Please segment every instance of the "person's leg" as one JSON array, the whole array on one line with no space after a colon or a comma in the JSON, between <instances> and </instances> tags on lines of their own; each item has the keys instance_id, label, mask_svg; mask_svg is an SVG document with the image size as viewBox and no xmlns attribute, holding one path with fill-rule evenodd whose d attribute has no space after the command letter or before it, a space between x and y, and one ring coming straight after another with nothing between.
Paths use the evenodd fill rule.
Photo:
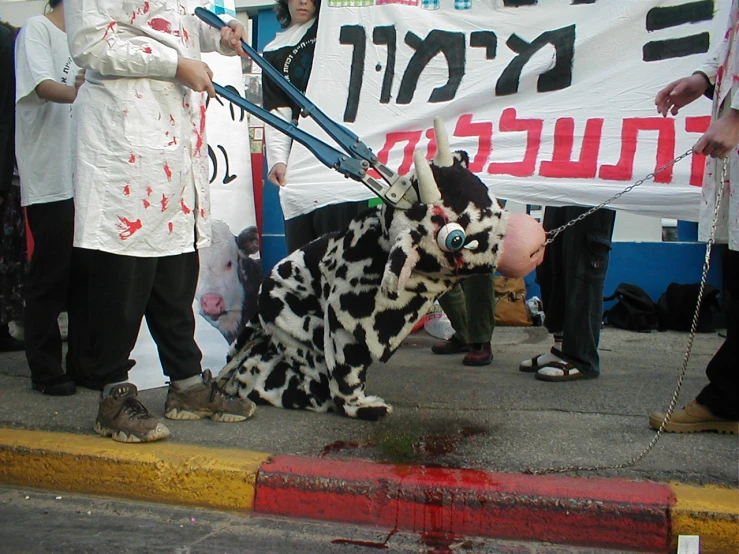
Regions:
<instances>
[{"instance_id":1,"label":"person's leg","mask_svg":"<svg viewBox=\"0 0 739 554\"><path fill-rule=\"evenodd\" d=\"M471 276L463 282L465 296L469 330L468 339L471 351L463 358L463 365L479 366L491 364L493 358L491 339L495 326L494 275L489 274Z\"/></svg>"},{"instance_id":2,"label":"person's leg","mask_svg":"<svg viewBox=\"0 0 739 554\"><path fill-rule=\"evenodd\" d=\"M469 336L468 327L468 320L466 308L465 293L461 283L456 285L438 299L439 304L446 315L455 331L454 335L448 340L432 345L432 352L436 354L455 354L469 351L468 340Z\"/></svg>"},{"instance_id":3,"label":"person's leg","mask_svg":"<svg viewBox=\"0 0 739 554\"><path fill-rule=\"evenodd\" d=\"M57 319L66 306L70 279L72 246L74 227L74 208L73 199L64 201L36 204L27 207L28 222L34 242L34 247L28 273L25 294L26 307L24 320L26 356L30 367L33 388L47 394L67 395L75 393L75 385L64 373L62 366L62 341Z\"/></svg>"},{"instance_id":4,"label":"person's leg","mask_svg":"<svg viewBox=\"0 0 739 554\"><path fill-rule=\"evenodd\" d=\"M89 353L91 378L102 385L103 391L100 400L94 428L95 432L120 442L150 442L168 437L169 431L138 399L136 386L127 382L129 372L135 362L129 357L137 339L141 323L152 289L158 259L119 255L95 250L87 250L90 288L87 290L90 340L94 347Z\"/></svg>"},{"instance_id":5,"label":"person's leg","mask_svg":"<svg viewBox=\"0 0 739 554\"><path fill-rule=\"evenodd\" d=\"M368 207L368 203L366 200L357 202L345 202L329 205L319 208L312 213L313 219L314 230L317 237L332 232L342 231L348 227L351 220Z\"/></svg>"},{"instance_id":6,"label":"person's leg","mask_svg":"<svg viewBox=\"0 0 739 554\"><path fill-rule=\"evenodd\" d=\"M545 255L543 260L536 270L536 281L540 287L543 309L545 314L544 325L553 336L555 348L561 348L565 309L564 272L564 263L565 257L564 246L561 233L556 240L545 247ZM568 222L566 208L562 207L546 207L542 223L543 227L548 232L563 225ZM536 355L520 363L519 370L525 372L535 372L541 366L551 362L561 362L560 358L550 352Z\"/></svg>"},{"instance_id":7,"label":"person's leg","mask_svg":"<svg viewBox=\"0 0 739 554\"><path fill-rule=\"evenodd\" d=\"M201 364L202 354L194 339L195 321L193 304L199 269L198 252L192 252L183 254L158 258L152 290L145 313L147 325L156 344L164 373L172 381L182 380L201 374Z\"/></svg>"},{"instance_id":8,"label":"person's leg","mask_svg":"<svg viewBox=\"0 0 739 554\"><path fill-rule=\"evenodd\" d=\"M615 222L615 212L607 209L601 209L564 231L558 238L563 241L564 255L563 274L565 283L563 294L565 303L562 344L561 350L554 349L552 353L563 359L568 367L541 368L537 373L537 377L543 380L560 381L586 377L595 379L600 373L598 347L602 322L602 310L603 288L610 255L611 239ZM565 209L569 221L585 212L587 208L569 207Z\"/></svg>"},{"instance_id":9,"label":"person's leg","mask_svg":"<svg viewBox=\"0 0 739 554\"><path fill-rule=\"evenodd\" d=\"M250 400L227 395L218 387L209 370L201 373L202 354L195 340L195 320L193 305L199 270L198 252L193 252L158 258L152 290L145 313L147 325L156 344L164 373L171 379L165 407L165 418L181 420L190 420L208 417L216 421L227 422L243 421L253 414L255 406Z\"/></svg>"},{"instance_id":10,"label":"person's leg","mask_svg":"<svg viewBox=\"0 0 739 554\"><path fill-rule=\"evenodd\" d=\"M11 335L9 325L21 326L24 312L24 305L23 296L26 278L26 247L25 224L23 216L23 211L20 205L20 195L18 186L10 185L0 206L0 228L4 231L0 241L0 285L0 352L24 351L24 343Z\"/></svg>"},{"instance_id":11,"label":"person's leg","mask_svg":"<svg viewBox=\"0 0 739 554\"><path fill-rule=\"evenodd\" d=\"M312 213L303 214L284 221L286 244L288 253L291 253L317 238L313 225Z\"/></svg>"},{"instance_id":12,"label":"person's leg","mask_svg":"<svg viewBox=\"0 0 739 554\"><path fill-rule=\"evenodd\" d=\"M728 250L724 262L724 292L727 311L727 332L725 341L707 365L706 372L709 382L702 390L695 399L682 409L674 412L664 427L664 432L688 433L710 431L732 434L739 434L739 364L736 359L739 354L737 331L739 320L739 263L739 252ZM659 430L667 415L662 412L652 412L649 418L649 427Z\"/></svg>"},{"instance_id":13,"label":"person's leg","mask_svg":"<svg viewBox=\"0 0 739 554\"><path fill-rule=\"evenodd\" d=\"M739 251L727 250L724 260L724 292L727 302L727 331L724 343L714 356L707 366L706 372L709 382L699 394L696 399L698 403L707 408L714 414L720 418L739 422L739 337L737 333L739 329Z\"/></svg>"}]
</instances>

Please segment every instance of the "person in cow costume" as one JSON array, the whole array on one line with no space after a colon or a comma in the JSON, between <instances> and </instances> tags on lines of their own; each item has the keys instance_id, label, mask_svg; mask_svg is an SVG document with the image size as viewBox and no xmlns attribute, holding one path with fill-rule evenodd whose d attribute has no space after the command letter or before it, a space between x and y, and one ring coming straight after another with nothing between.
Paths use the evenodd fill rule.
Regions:
<instances>
[{"instance_id":1,"label":"person in cow costume","mask_svg":"<svg viewBox=\"0 0 739 554\"><path fill-rule=\"evenodd\" d=\"M224 392L280 407L323 412L333 410L355 418L375 420L393 411L381 397L365 394L366 371L374 360L387 361L437 298L468 276L493 273L500 262L508 216L481 180L466 168L466 155L451 154L443 127L438 119L435 124L438 153L430 165L419 151L414 154L414 186L418 200L406 211L385 204L359 214L343 232L326 235L291 253L274 267L262 283L258 300L258 318L253 319L230 348L229 362L218 377ZM532 238L541 245L542 236Z\"/></svg>"}]
</instances>

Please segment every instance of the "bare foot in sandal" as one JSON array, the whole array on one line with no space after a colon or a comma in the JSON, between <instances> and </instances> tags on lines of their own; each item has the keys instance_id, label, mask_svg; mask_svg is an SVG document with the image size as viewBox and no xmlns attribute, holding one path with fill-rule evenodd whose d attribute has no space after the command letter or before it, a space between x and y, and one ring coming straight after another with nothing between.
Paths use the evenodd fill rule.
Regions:
<instances>
[{"instance_id":1,"label":"bare foot in sandal","mask_svg":"<svg viewBox=\"0 0 739 554\"><path fill-rule=\"evenodd\" d=\"M557 382L570 381L584 379L592 379L597 377L597 375L590 375L582 372L573 364L561 360L557 362L551 362L545 365L541 365L537 371L535 377L539 380L551 382Z\"/></svg>"}]
</instances>

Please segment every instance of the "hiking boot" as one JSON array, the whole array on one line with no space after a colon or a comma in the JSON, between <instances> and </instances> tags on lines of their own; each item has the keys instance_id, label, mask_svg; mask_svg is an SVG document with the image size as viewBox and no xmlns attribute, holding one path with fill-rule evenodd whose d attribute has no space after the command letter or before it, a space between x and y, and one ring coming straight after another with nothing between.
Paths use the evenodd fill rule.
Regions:
<instances>
[{"instance_id":1,"label":"hiking boot","mask_svg":"<svg viewBox=\"0 0 739 554\"><path fill-rule=\"evenodd\" d=\"M463 364L469 366L482 366L491 364L494 356L492 352L491 343L487 342L488 343L473 343L469 345L469 351L465 356L462 361Z\"/></svg>"},{"instance_id":2,"label":"hiking boot","mask_svg":"<svg viewBox=\"0 0 739 554\"><path fill-rule=\"evenodd\" d=\"M202 375L202 382L185 389L183 389L174 383L170 384L165 405L165 418L177 420L194 420L206 417L219 422L238 422L246 420L253 415L256 407L254 403L248 399L229 395L219 388L210 371L206 370Z\"/></svg>"},{"instance_id":3,"label":"hiking boot","mask_svg":"<svg viewBox=\"0 0 739 554\"><path fill-rule=\"evenodd\" d=\"M732 421L721 418L715 415L706 407L693 400L684 409L674 412L670 420L664 427L664 432L685 433L690 433L708 431L714 431L726 434L739 434L739 421ZM651 428L658 430L665 417L665 413L655 412L649 415L649 424Z\"/></svg>"},{"instance_id":4,"label":"hiking boot","mask_svg":"<svg viewBox=\"0 0 739 554\"><path fill-rule=\"evenodd\" d=\"M95 432L103 436L110 436L115 441L128 443L147 442L163 439L169 435L169 429L155 417L148 410L137 398L137 388L132 383L124 383L113 388L108 395L102 396L94 428Z\"/></svg>"},{"instance_id":5,"label":"hiking boot","mask_svg":"<svg viewBox=\"0 0 739 554\"><path fill-rule=\"evenodd\" d=\"M467 344L462 342L455 334L448 340L432 345L431 350L434 354L445 355L462 353L463 352L467 352L471 349Z\"/></svg>"}]
</instances>

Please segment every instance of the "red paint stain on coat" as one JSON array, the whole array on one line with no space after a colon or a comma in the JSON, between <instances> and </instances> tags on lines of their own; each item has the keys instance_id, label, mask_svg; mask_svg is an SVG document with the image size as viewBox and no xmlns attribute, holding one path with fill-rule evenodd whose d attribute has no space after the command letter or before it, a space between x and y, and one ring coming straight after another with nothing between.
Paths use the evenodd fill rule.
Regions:
<instances>
[{"instance_id":1,"label":"red paint stain on coat","mask_svg":"<svg viewBox=\"0 0 739 554\"><path fill-rule=\"evenodd\" d=\"M135 163L136 161L136 156L132 153L131 152L129 159L129 163Z\"/></svg>"},{"instance_id":2,"label":"red paint stain on coat","mask_svg":"<svg viewBox=\"0 0 739 554\"><path fill-rule=\"evenodd\" d=\"M115 33L115 29L117 25L117 22L113 21L107 25L103 38L104 39L106 39L109 33Z\"/></svg>"},{"instance_id":3,"label":"red paint stain on coat","mask_svg":"<svg viewBox=\"0 0 739 554\"><path fill-rule=\"evenodd\" d=\"M171 222L168 223L168 227L170 234L173 230L173 223Z\"/></svg>"},{"instance_id":4,"label":"red paint stain on coat","mask_svg":"<svg viewBox=\"0 0 739 554\"><path fill-rule=\"evenodd\" d=\"M162 194L162 198L160 203L161 205L161 211L163 212L167 209L168 205L168 199L166 195Z\"/></svg>"},{"instance_id":5,"label":"red paint stain on coat","mask_svg":"<svg viewBox=\"0 0 739 554\"><path fill-rule=\"evenodd\" d=\"M170 123L173 125L175 125L175 120L173 116L173 115L170 114L169 119L170 119Z\"/></svg>"},{"instance_id":6,"label":"red paint stain on coat","mask_svg":"<svg viewBox=\"0 0 739 554\"><path fill-rule=\"evenodd\" d=\"M119 236L121 240L125 240L131 237L137 231L142 228L142 223L140 219L133 221L121 216L119 216L120 223L116 224L116 226L120 231Z\"/></svg>"},{"instance_id":7,"label":"red paint stain on coat","mask_svg":"<svg viewBox=\"0 0 739 554\"><path fill-rule=\"evenodd\" d=\"M206 122L205 116L206 112L206 106L201 104L200 109L200 121L199 130L195 131L197 137L196 148L196 152L200 151L204 143L205 124Z\"/></svg>"},{"instance_id":8,"label":"red paint stain on coat","mask_svg":"<svg viewBox=\"0 0 739 554\"><path fill-rule=\"evenodd\" d=\"M172 172L170 168L166 162L165 161L163 168L169 182L170 181L171 181L172 176Z\"/></svg>"},{"instance_id":9,"label":"red paint stain on coat","mask_svg":"<svg viewBox=\"0 0 739 554\"><path fill-rule=\"evenodd\" d=\"M151 47L147 46L143 48L143 52L147 54L152 54L153 51L152 51Z\"/></svg>"},{"instance_id":10,"label":"red paint stain on coat","mask_svg":"<svg viewBox=\"0 0 739 554\"><path fill-rule=\"evenodd\" d=\"M148 23L150 27L156 31L172 34L172 30L170 22L164 19L160 18L152 18Z\"/></svg>"},{"instance_id":11,"label":"red paint stain on coat","mask_svg":"<svg viewBox=\"0 0 739 554\"><path fill-rule=\"evenodd\" d=\"M144 209L148 209L151 205L151 204L147 199L143 199L143 201Z\"/></svg>"},{"instance_id":12,"label":"red paint stain on coat","mask_svg":"<svg viewBox=\"0 0 739 554\"><path fill-rule=\"evenodd\" d=\"M152 188L147 186L146 191L147 196L151 196L151 195L153 192Z\"/></svg>"},{"instance_id":13,"label":"red paint stain on coat","mask_svg":"<svg viewBox=\"0 0 739 554\"><path fill-rule=\"evenodd\" d=\"M123 187L123 193L126 197L130 196L130 186L131 185L127 184Z\"/></svg>"},{"instance_id":14,"label":"red paint stain on coat","mask_svg":"<svg viewBox=\"0 0 739 554\"><path fill-rule=\"evenodd\" d=\"M180 205L182 210L185 215L189 215L190 214L192 210L189 208L187 206L184 201L184 199L181 199L180 201Z\"/></svg>"}]
</instances>

